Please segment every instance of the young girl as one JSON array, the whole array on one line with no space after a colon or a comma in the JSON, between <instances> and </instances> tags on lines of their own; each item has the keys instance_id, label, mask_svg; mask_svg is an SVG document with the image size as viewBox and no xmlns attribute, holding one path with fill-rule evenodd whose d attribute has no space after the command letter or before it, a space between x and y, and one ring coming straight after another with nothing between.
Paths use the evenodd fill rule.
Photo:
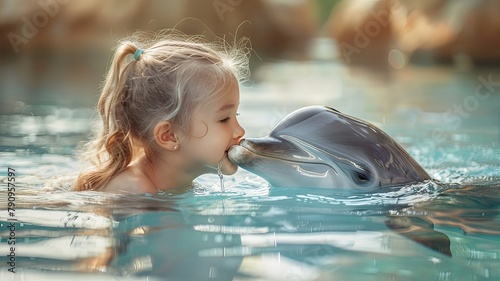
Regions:
<instances>
[{"instance_id":1,"label":"young girl","mask_svg":"<svg viewBox=\"0 0 500 281\"><path fill-rule=\"evenodd\" d=\"M206 173L216 173L219 165L223 174L234 174L238 167L227 158L227 151L233 145L237 145L245 132L236 119L239 102L239 83L248 77L248 52L226 44L212 44L204 42L199 38L171 33L161 39L148 40L142 32L120 42L116 50L98 102L98 111L102 120L102 125L94 140L87 145L86 155L94 166L92 170L81 173L75 184L75 190L96 190L120 193L142 193L161 194L168 189L190 186L195 178Z\"/></svg>"}]
</instances>

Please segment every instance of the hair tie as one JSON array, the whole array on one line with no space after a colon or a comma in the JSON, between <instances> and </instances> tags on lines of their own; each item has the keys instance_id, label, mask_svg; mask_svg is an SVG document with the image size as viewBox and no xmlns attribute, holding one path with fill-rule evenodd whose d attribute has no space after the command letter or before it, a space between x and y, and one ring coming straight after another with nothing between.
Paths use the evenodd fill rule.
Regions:
<instances>
[{"instance_id":1,"label":"hair tie","mask_svg":"<svg viewBox=\"0 0 500 281\"><path fill-rule=\"evenodd\" d=\"M134 58L137 62L138 60L140 56L140 55L145 51L141 49L137 49L134 54Z\"/></svg>"}]
</instances>

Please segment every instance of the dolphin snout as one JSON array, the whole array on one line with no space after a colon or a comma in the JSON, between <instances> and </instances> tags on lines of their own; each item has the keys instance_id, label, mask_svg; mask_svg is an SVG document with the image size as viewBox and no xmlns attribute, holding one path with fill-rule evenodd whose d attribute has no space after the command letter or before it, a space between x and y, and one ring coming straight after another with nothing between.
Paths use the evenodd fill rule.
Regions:
<instances>
[{"instance_id":1,"label":"dolphin snout","mask_svg":"<svg viewBox=\"0 0 500 281\"><path fill-rule=\"evenodd\" d=\"M254 138L242 139L239 144L241 146L253 152L253 153L265 155L273 154L280 150L280 146L284 144L283 143L271 137L264 137L260 138Z\"/></svg>"},{"instance_id":2,"label":"dolphin snout","mask_svg":"<svg viewBox=\"0 0 500 281\"><path fill-rule=\"evenodd\" d=\"M240 145L232 145L228 151L228 158L234 163L240 166L241 165L246 165L252 161L254 157L252 152L248 149L241 145L244 140L242 140L241 142L240 140Z\"/></svg>"}]
</instances>

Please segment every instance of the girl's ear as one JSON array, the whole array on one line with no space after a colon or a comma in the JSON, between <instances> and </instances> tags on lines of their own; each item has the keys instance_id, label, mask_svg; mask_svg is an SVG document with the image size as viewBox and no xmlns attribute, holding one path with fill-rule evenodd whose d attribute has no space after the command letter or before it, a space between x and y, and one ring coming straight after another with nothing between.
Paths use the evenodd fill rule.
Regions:
<instances>
[{"instance_id":1,"label":"girl's ear","mask_svg":"<svg viewBox=\"0 0 500 281\"><path fill-rule=\"evenodd\" d=\"M155 126L154 131L154 138L157 144L163 148L172 151L176 150L179 146L179 139L176 133L174 132L173 127L170 121L161 121Z\"/></svg>"}]
</instances>

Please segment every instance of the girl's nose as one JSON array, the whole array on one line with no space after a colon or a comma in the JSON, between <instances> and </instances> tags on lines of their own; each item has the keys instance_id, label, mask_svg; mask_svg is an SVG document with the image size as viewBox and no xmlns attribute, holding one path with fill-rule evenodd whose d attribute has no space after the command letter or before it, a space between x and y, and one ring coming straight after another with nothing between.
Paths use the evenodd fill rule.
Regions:
<instances>
[{"instance_id":1,"label":"girl's nose","mask_svg":"<svg viewBox=\"0 0 500 281\"><path fill-rule=\"evenodd\" d=\"M236 122L236 126L233 133L233 138L235 139L239 139L243 137L245 133L245 131L243 127L238 123L240 122Z\"/></svg>"}]
</instances>

